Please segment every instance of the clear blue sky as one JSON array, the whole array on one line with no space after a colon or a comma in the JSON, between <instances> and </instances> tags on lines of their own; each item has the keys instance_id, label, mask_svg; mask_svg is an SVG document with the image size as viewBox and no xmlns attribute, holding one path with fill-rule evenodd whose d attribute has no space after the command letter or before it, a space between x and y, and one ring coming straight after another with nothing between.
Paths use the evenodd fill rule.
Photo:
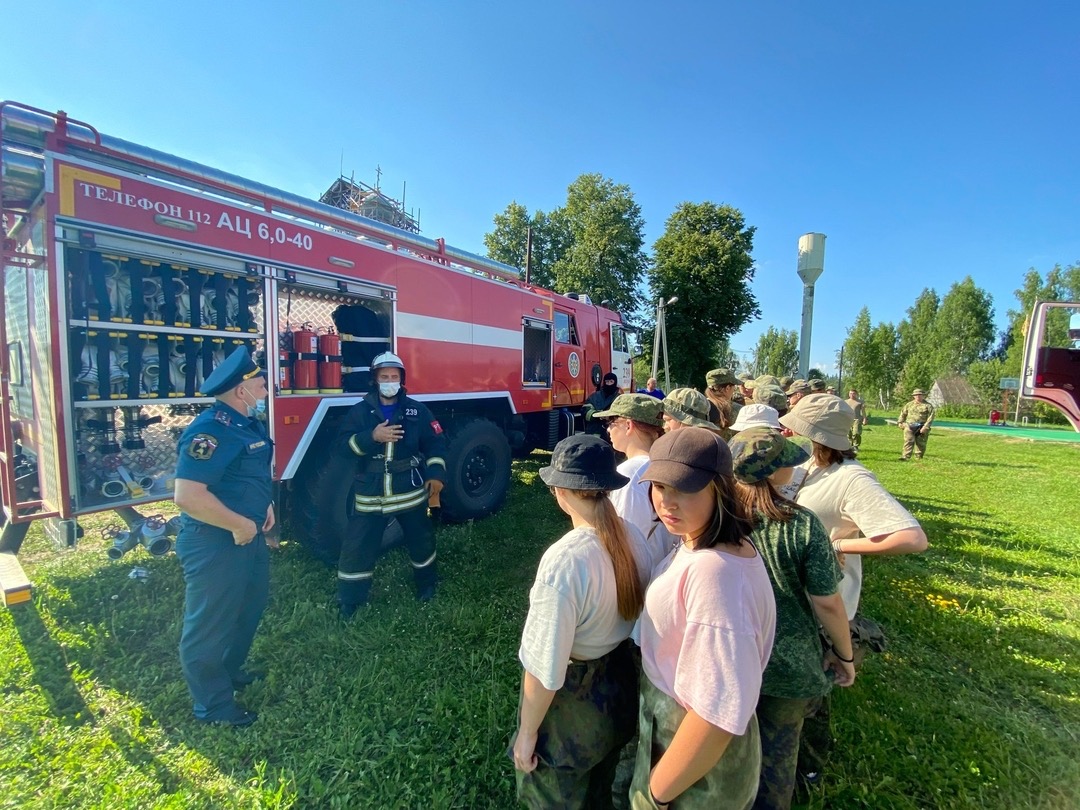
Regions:
<instances>
[{"instance_id":1,"label":"clear blue sky","mask_svg":"<svg viewBox=\"0 0 1080 810\"><path fill-rule=\"evenodd\" d=\"M492 217L512 200L547 211L563 202L567 185L583 172L598 172L630 187L643 212L650 249L676 205L685 200L733 204L755 227L756 290L763 316L734 339L735 349L750 349L768 325L798 330L802 291L795 273L798 237L809 230L827 233L826 271L817 287L812 363L829 367L860 307L867 305L873 320L898 321L924 286L943 292L967 274L993 295L1000 324L1025 271L1080 260L1080 48L1080 5L1067 2L1001 3L631 2L216 2L152 3L43 0L3 4L0 97L67 112L106 132L314 198L327 188L341 168L370 183L379 164L385 189L396 195L407 181L407 207L419 207L424 234L480 254Z\"/></svg>"}]
</instances>

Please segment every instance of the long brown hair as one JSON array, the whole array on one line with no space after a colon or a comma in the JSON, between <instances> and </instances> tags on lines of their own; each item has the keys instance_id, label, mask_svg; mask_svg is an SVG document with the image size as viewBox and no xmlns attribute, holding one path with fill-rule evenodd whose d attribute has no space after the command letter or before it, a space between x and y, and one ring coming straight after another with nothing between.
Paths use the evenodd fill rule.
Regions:
<instances>
[{"instance_id":1,"label":"long brown hair","mask_svg":"<svg viewBox=\"0 0 1080 810\"><path fill-rule=\"evenodd\" d=\"M743 503L736 497L733 476L717 474L708 485L715 497L716 503L710 523L699 537L694 538L694 548L712 548L722 543L739 547L750 535L754 527L753 520Z\"/></svg>"},{"instance_id":2,"label":"long brown hair","mask_svg":"<svg viewBox=\"0 0 1080 810\"><path fill-rule=\"evenodd\" d=\"M812 454L815 465L820 468L826 468L834 465L841 464L846 460L854 460L856 457L852 450L843 451L835 449L814 441L813 446Z\"/></svg>"},{"instance_id":3,"label":"long brown hair","mask_svg":"<svg viewBox=\"0 0 1080 810\"><path fill-rule=\"evenodd\" d=\"M643 608L645 587L641 581L638 567L622 520L615 511L606 491L586 490L571 490L575 494L592 503L594 507L591 523L613 564L616 582L618 609L621 617L629 621L637 618Z\"/></svg>"},{"instance_id":4,"label":"long brown hair","mask_svg":"<svg viewBox=\"0 0 1080 810\"><path fill-rule=\"evenodd\" d=\"M736 495L750 514L768 520L786 522L794 516L795 512L792 503L779 494L771 482L767 478L751 483L736 480L735 487Z\"/></svg>"}]
</instances>

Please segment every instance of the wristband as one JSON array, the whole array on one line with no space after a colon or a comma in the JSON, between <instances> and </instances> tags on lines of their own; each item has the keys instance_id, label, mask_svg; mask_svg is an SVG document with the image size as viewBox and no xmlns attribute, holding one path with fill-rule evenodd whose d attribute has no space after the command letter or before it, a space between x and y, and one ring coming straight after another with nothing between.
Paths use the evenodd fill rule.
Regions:
<instances>
[{"instance_id":1,"label":"wristband","mask_svg":"<svg viewBox=\"0 0 1080 810\"><path fill-rule=\"evenodd\" d=\"M832 541L832 547L835 553L844 553L841 547L842 539L837 539Z\"/></svg>"},{"instance_id":2,"label":"wristband","mask_svg":"<svg viewBox=\"0 0 1080 810\"><path fill-rule=\"evenodd\" d=\"M854 655L850 659L842 657L835 647L834 645L830 645L831 650L835 657L841 661L845 663L854 663Z\"/></svg>"}]
</instances>

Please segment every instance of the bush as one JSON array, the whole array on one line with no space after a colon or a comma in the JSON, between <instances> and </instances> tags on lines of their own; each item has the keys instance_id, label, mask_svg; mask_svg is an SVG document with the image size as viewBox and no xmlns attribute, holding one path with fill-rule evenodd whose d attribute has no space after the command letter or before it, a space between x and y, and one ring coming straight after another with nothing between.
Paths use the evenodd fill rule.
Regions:
<instances>
[{"instance_id":1,"label":"bush","mask_svg":"<svg viewBox=\"0 0 1080 810\"><path fill-rule=\"evenodd\" d=\"M947 404L935 409L935 418L946 419L987 419L990 408L982 405Z\"/></svg>"}]
</instances>

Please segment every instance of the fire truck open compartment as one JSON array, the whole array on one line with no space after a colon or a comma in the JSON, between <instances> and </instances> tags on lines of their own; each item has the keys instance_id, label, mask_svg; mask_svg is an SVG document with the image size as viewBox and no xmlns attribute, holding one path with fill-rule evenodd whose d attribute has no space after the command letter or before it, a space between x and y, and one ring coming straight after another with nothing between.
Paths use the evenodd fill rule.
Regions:
<instances>
[{"instance_id":1,"label":"fire truck open compartment","mask_svg":"<svg viewBox=\"0 0 1080 810\"><path fill-rule=\"evenodd\" d=\"M448 438L442 515L455 521L482 517L499 508L510 484L510 454L548 448L577 429L578 412L606 370L629 369L619 314L593 305L587 294L564 296L525 284L516 269L413 232L98 132L91 125L13 102L0 102L0 214L3 224L0 342L0 493L7 520L0 551L16 551L30 519L58 519L74 538L75 516L112 508L129 527L144 517L132 506L171 498L178 436L211 399L199 394L206 376L238 345L251 349L272 383L266 409L282 522L321 533L320 519L339 524L346 513L349 472L328 467L342 416L371 386L370 364L375 354L392 349L404 359L409 393L427 404Z\"/></svg>"}]
</instances>

